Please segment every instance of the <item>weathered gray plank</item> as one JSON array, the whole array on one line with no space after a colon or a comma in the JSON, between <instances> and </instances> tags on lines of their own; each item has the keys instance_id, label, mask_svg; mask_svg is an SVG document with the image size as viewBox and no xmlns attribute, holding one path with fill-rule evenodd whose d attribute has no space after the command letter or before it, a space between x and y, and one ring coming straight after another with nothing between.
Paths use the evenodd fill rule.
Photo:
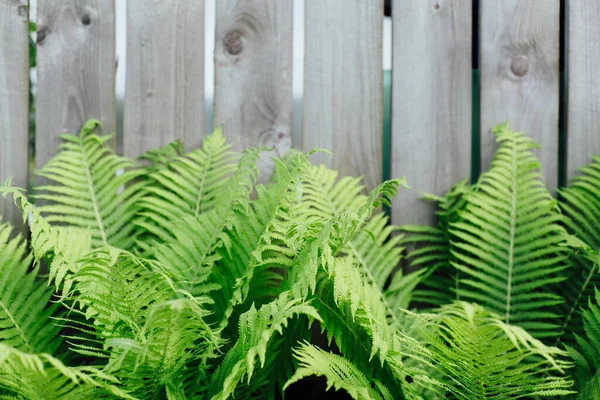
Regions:
<instances>
[{"instance_id":1,"label":"weathered gray plank","mask_svg":"<svg viewBox=\"0 0 600 400\"><path fill-rule=\"evenodd\" d=\"M423 192L442 196L454 183L469 176L471 164L471 77L472 13L471 0L444 0L432 1L410 0L395 0L393 4L393 18L392 146L391 165L393 177L406 176L411 190L401 190L393 203L392 216L395 224L432 224L435 216L432 204L421 199Z\"/></svg>"},{"instance_id":2,"label":"weathered gray plank","mask_svg":"<svg viewBox=\"0 0 600 400\"><path fill-rule=\"evenodd\" d=\"M107 134L115 131L115 11L114 0L73 0L51 1L39 0L37 4L37 68L36 125L36 166L41 167L54 155L60 142L59 135L66 132L77 134L85 121L91 118L101 120Z\"/></svg>"},{"instance_id":3,"label":"weathered gray plank","mask_svg":"<svg viewBox=\"0 0 600 400\"><path fill-rule=\"evenodd\" d=\"M556 187L558 174L558 116L559 94L559 0L505 0L501 1L485 0L480 3L481 10L480 17L481 115L482 169L487 169L495 148L494 139L489 133L490 129L499 123L508 122L511 128L525 133L535 139L542 147L538 154L540 158L548 187L552 190Z\"/></svg>"},{"instance_id":4,"label":"weathered gray plank","mask_svg":"<svg viewBox=\"0 0 600 400\"><path fill-rule=\"evenodd\" d=\"M383 96L382 43L383 1L345 0L306 0L305 19L305 80L303 126L303 148L307 150L317 146L335 152L335 157L318 154L314 159L340 171L342 175L363 176L366 187L371 188L382 181L382 118Z\"/></svg>"},{"instance_id":5,"label":"weathered gray plank","mask_svg":"<svg viewBox=\"0 0 600 400\"><path fill-rule=\"evenodd\" d=\"M148 150L165 144L177 139L182 140L188 149L199 147L204 131L204 0L158 0L149 2L144 0L129 0L127 12L127 61L123 149L125 155L135 157Z\"/></svg>"},{"instance_id":6,"label":"weathered gray plank","mask_svg":"<svg viewBox=\"0 0 600 400\"><path fill-rule=\"evenodd\" d=\"M292 135L292 2L276 0L218 0L216 5L215 64L215 93L214 104L215 126L223 125L223 132L234 144L237 149L251 146L268 147L273 148L272 154L265 154L260 164L261 174L263 178L270 172L272 165L269 157L282 155L291 147Z\"/></svg>"},{"instance_id":7,"label":"weathered gray plank","mask_svg":"<svg viewBox=\"0 0 600 400\"><path fill-rule=\"evenodd\" d=\"M28 184L28 123L29 118L28 109L29 56L28 43L28 1L0 0L0 183L11 177L13 177L12 185L26 189ZM24 228L20 212L13 203L12 198L6 200L0 196L0 215L3 221L10 221L20 232Z\"/></svg>"},{"instance_id":8,"label":"weathered gray plank","mask_svg":"<svg viewBox=\"0 0 600 400\"><path fill-rule=\"evenodd\" d=\"M591 161L591 156L600 154L600 71L598 67L600 62L600 3L596 0L578 0L567 3L568 38L568 116L567 175L570 179L575 175L576 169Z\"/></svg>"}]
</instances>

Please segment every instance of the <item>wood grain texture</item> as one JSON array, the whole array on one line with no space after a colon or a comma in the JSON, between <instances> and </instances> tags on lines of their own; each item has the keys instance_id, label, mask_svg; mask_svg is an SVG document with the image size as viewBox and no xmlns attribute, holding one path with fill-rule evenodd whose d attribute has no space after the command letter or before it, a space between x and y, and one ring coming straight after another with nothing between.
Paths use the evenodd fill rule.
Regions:
<instances>
[{"instance_id":1,"label":"wood grain texture","mask_svg":"<svg viewBox=\"0 0 600 400\"><path fill-rule=\"evenodd\" d=\"M306 0L305 17L305 80L303 122L303 147L306 151L317 146L334 152L335 156L316 154L313 161L337 169L342 175L363 176L367 188L372 188L382 181L382 117L383 95L382 45L383 1L345 0Z\"/></svg>"},{"instance_id":2,"label":"wood grain texture","mask_svg":"<svg viewBox=\"0 0 600 400\"><path fill-rule=\"evenodd\" d=\"M127 62L123 149L125 155L135 157L150 149L158 147L178 139L183 141L187 150L200 146L205 127L204 122L204 0L129 0L127 11Z\"/></svg>"},{"instance_id":3,"label":"wood grain texture","mask_svg":"<svg viewBox=\"0 0 600 400\"><path fill-rule=\"evenodd\" d=\"M273 164L269 157L282 155L292 146L292 1L270 0L218 0L216 6L214 126L222 125L224 134L239 149L252 146L273 148L272 152L264 154L260 163L262 181L270 174Z\"/></svg>"},{"instance_id":4,"label":"wood grain texture","mask_svg":"<svg viewBox=\"0 0 600 400\"><path fill-rule=\"evenodd\" d=\"M103 124L105 133L114 133L116 123L115 110L115 6L112 0L65 0L57 1L39 0L37 4L37 85L36 108L36 166L41 168L55 153L60 141L59 134L72 133L77 134L85 121L91 118L100 120Z\"/></svg>"},{"instance_id":5,"label":"wood grain texture","mask_svg":"<svg viewBox=\"0 0 600 400\"><path fill-rule=\"evenodd\" d=\"M405 176L412 190L401 190L393 204L392 219L395 224L432 224L435 218L433 205L421 199L423 193L442 195L455 183L469 176L471 165L471 78L472 14L471 1L461 0L395 0L392 7L403 12L393 13L393 56L391 177Z\"/></svg>"},{"instance_id":6,"label":"wood grain texture","mask_svg":"<svg viewBox=\"0 0 600 400\"><path fill-rule=\"evenodd\" d=\"M28 185L28 147L29 95L28 89L29 75L28 18L28 0L17 1L13 0L0 0L0 172L0 183L12 177L12 185L26 189ZM19 232L24 230L21 213L14 204L11 196L8 200L0 196L0 210L1 222L10 221Z\"/></svg>"},{"instance_id":7,"label":"wood grain texture","mask_svg":"<svg viewBox=\"0 0 600 400\"><path fill-rule=\"evenodd\" d=\"M558 116L559 94L559 30L560 0L482 0L480 6L481 124L481 165L483 170L487 169L493 153L496 147L494 138L489 133L491 128L497 124L507 122L512 129L523 132L534 139L543 147L537 154L542 164L547 185L552 190L556 187L558 176Z\"/></svg>"},{"instance_id":8,"label":"wood grain texture","mask_svg":"<svg viewBox=\"0 0 600 400\"><path fill-rule=\"evenodd\" d=\"M600 154L600 21L600 3L596 0L578 0L567 2L568 40L568 114L567 175L570 180L576 173L576 169L590 162L592 156Z\"/></svg>"}]
</instances>

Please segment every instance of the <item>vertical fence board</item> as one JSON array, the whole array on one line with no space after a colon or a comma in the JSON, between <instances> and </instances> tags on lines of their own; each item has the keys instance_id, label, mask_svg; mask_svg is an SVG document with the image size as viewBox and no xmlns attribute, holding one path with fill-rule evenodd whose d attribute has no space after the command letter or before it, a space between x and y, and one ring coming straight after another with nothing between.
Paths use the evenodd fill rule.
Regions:
<instances>
[{"instance_id":1,"label":"vertical fence board","mask_svg":"<svg viewBox=\"0 0 600 400\"><path fill-rule=\"evenodd\" d=\"M112 0L68 0L56 1L38 0L37 5L37 67L36 126L36 166L41 167L53 156L60 141L59 135L66 132L77 134L82 125L88 119L93 118L102 121L106 133L114 132L116 123L115 110L115 6Z\"/></svg>"},{"instance_id":2,"label":"vertical fence board","mask_svg":"<svg viewBox=\"0 0 600 400\"><path fill-rule=\"evenodd\" d=\"M395 0L393 4L393 58L392 109L392 176L406 176L411 190L401 190L393 203L392 216L395 224L428 224L434 221L433 205L421 199L423 192L442 196L454 183L469 176L471 164L471 52L472 12L471 1L461 0L442 0L432 1L410 0Z\"/></svg>"},{"instance_id":3,"label":"vertical fence board","mask_svg":"<svg viewBox=\"0 0 600 400\"><path fill-rule=\"evenodd\" d=\"M158 147L178 139L182 140L188 149L199 146L204 132L204 0L161 0L148 2L144 0L129 0L127 11L127 60L123 150L125 155L135 157L150 149Z\"/></svg>"},{"instance_id":4,"label":"vertical fence board","mask_svg":"<svg viewBox=\"0 0 600 400\"><path fill-rule=\"evenodd\" d=\"M534 138L542 147L538 154L543 168L547 185L552 190L556 187L558 176L558 116L559 94L559 32L560 0L506 0L500 1L486 0L481 2L480 27L481 103L481 117L482 169L488 168L495 147L494 139L489 133L491 128L500 123L507 122L513 130L518 130Z\"/></svg>"},{"instance_id":5,"label":"vertical fence board","mask_svg":"<svg viewBox=\"0 0 600 400\"><path fill-rule=\"evenodd\" d=\"M0 183L11 177L13 178L12 185L26 189L28 184L28 122L29 118L28 95L29 52L28 39L28 1L16 2L12 0L0 0L0 150ZM21 214L10 199L5 199L0 196L0 214L2 222L9 221L21 232L23 228Z\"/></svg>"},{"instance_id":6,"label":"vertical fence board","mask_svg":"<svg viewBox=\"0 0 600 400\"><path fill-rule=\"evenodd\" d=\"M255 146L274 148L272 154L265 154L260 164L261 174L264 178L274 166L268 157L282 155L291 147L292 135L292 2L276 0L219 0L216 5L215 68L215 97L214 102L215 126L222 125L224 133L234 144L236 148Z\"/></svg>"},{"instance_id":7,"label":"vertical fence board","mask_svg":"<svg viewBox=\"0 0 600 400\"><path fill-rule=\"evenodd\" d=\"M335 152L335 157L319 154L315 156L315 161L324 163L345 175L362 176L367 187L372 188L382 181L382 120L383 94L382 41L383 1L345 0L306 0L305 19L305 80L303 126L303 147L306 151L317 146Z\"/></svg>"},{"instance_id":8,"label":"vertical fence board","mask_svg":"<svg viewBox=\"0 0 600 400\"><path fill-rule=\"evenodd\" d=\"M567 175L570 179L575 175L576 169L591 161L592 156L600 154L600 71L599 67L600 59L600 3L596 0L580 0L569 2L567 10L568 26L568 113Z\"/></svg>"}]
</instances>

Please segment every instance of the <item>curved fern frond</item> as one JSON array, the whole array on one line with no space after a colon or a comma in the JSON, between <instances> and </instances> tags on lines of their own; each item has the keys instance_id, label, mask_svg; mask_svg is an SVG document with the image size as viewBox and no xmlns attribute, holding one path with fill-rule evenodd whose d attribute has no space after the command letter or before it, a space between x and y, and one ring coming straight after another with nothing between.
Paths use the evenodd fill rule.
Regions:
<instances>
[{"instance_id":1,"label":"curved fern frond","mask_svg":"<svg viewBox=\"0 0 600 400\"><path fill-rule=\"evenodd\" d=\"M159 232L155 230L157 238L155 243L146 243L150 247L147 253L160 262L170 274L179 287L195 296L220 288L219 284L208 280L215 262L222 257L216 251L227 242L226 228L232 221L234 207L247 208L252 185L256 180L256 163L261 153L257 150L245 150L239 161L237 170L229 180L227 187L220 187L216 196L219 200L218 204L196 216L190 214L178 216L173 220L165 221ZM152 202L156 199L147 199Z\"/></svg>"},{"instance_id":2,"label":"curved fern frond","mask_svg":"<svg viewBox=\"0 0 600 400\"><path fill-rule=\"evenodd\" d=\"M483 173L474 190L467 195L465 208L459 212L459 219L450 225L451 251L456 260L451 264L462 273L458 295L462 299L478 302L495 313L502 316L506 323L521 326L538 338L557 336L560 321L554 307L564 301L562 297L554 293L554 285L565 280L567 251L564 245L567 235L565 230L559 224L562 219L555 202L543 184L539 164L532 150L536 145L533 141L519 133L512 132L504 125L494 130L500 144L489 170Z\"/></svg>"},{"instance_id":3,"label":"curved fern frond","mask_svg":"<svg viewBox=\"0 0 600 400\"><path fill-rule=\"evenodd\" d=\"M213 400L225 400L233 396L236 389L246 377L246 383L249 384L256 367L264 368L268 352L274 352L278 349L268 346L277 335L281 335L291 319L300 315L305 315L309 317L311 322L315 320L321 320L320 316L312 305L294 298L290 292L283 292L278 298L264 305L258 310L252 305L248 311L241 315L239 323L239 337L234 345L228 352L217 370L212 376L208 397Z\"/></svg>"},{"instance_id":4,"label":"curved fern frond","mask_svg":"<svg viewBox=\"0 0 600 400\"><path fill-rule=\"evenodd\" d=\"M327 218L340 216L342 213L358 209L364 202L367 197L363 194L364 188L361 184L361 178L345 177L338 178L338 172L327 168L323 165L318 166L312 166L308 168L304 177L301 190L302 202L306 204L311 210L311 214L316 218Z\"/></svg>"},{"instance_id":5,"label":"curved fern frond","mask_svg":"<svg viewBox=\"0 0 600 400\"><path fill-rule=\"evenodd\" d=\"M292 225L291 216L295 214L294 205L297 199L300 181L308 162L305 154L297 152L290 152L285 161L275 160L274 182L267 185L256 185L257 198L246 207L240 204L234 206L231 228L227 230L226 245L218 251L222 258L213 269L213 282L222 286L219 291L214 292L216 316L222 325L226 326L234 308L239 305L246 303L238 312L244 312L252 302L264 303L277 296L280 291L278 287L283 275L275 269L285 270L291 265L301 238L294 240L288 237L288 232Z\"/></svg>"},{"instance_id":6,"label":"curved fern frond","mask_svg":"<svg viewBox=\"0 0 600 400\"><path fill-rule=\"evenodd\" d=\"M295 356L299 362L299 366L294 374L285 384L284 389L306 377L314 375L327 377L327 386L326 390L330 390L332 387L337 391L341 389L345 391L354 399L358 400L369 399L378 400L382 399L389 400L396 398L380 381L371 379L367 377L351 362L344 358L329 352L324 351L306 342L294 349Z\"/></svg>"},{"instance_id":7,"label":"curved fern frond","mask_svg":"<svg viewBox=\"0 0 600 400\"><path fill-rule=\"evenodd\" d=\"M600 201L600 157L594 157L593 161L579 170L580 174L574 178L570 185L559 190L559 206L562 212L566 217L564 223L568 231L583 241L596 252L600 249ZM587 298L594 295L594 286L600 286L600 274L597 261L592 260L584 254L573 254L570 260L574 266L570 270L569 279L561 284L561 292L565 298L565 304L560 306L559 310L563 316L561 340L571 343L573 338L572 334L583 335L581 314L580 309Z\"/></svg>"},{"instance_id":8,"label":"curved fern frond","mask_svg":"<svg viewBox=\"0 0 600 400\"><path fill-rule=\"evenodd\" d=\"M140 211L135 221L138 228L137 237L138 244L142 249L142 254L147 257L154 242L169 241L172 224L176 221L192 217L196 218L204 212L212 209L221 204L222 196L231 185L235 185L230 179L235 171L239 171L238 164L239 155L231 150L231 145L225 142L220 129L216 129L213 133L203 138L202 147L185 154L169 159L168 165L160 168L151 167L151 172L148 176L148 182L143 191L143 196L139 202Z\"/></svg>"},{"instance_id":9,"label":"curved fern frond","mask_svg":"<svg viewBox=\"0 0 600 400\"><path fill-rule=\"evenodd\" d=\"M65 300L72 301L71 312L83 315L87 320L92 319L96 336L102 339L134 337L141 331L153 305L161 303L175 296L178 291L164 273L160 272L162 267L156 262L139 258L128 252L115 248L99 248L80 260L79 270L65 281Z\"/></svg>"},{"instance_id":10,"label":"curved fern frond","mask_svg":"<svg viewBox=\"0 0 600 400\"><path fill-rule=\"evenodd\" d=\"M53 182L36 188L36 199L45 201L38 209L49 223L64 224L90 230L92 237L92 246L97 247L109 245L129 250L134 244L133 234L134 228L132 220L137 210L135 203L140 196L143 183L134 181L144 173L134 161L116 155L106 144L111 136L97 136L93 130L103 127L98 120L90 120L83 125L79 136L68 134L62 135L63 142L60 148L60 152L39 171L39 175Z\"/></svg>"},{"instance_id":11,"label":"curved fern frond","mask_svg":"<svg viewBox=\"0 0 600 400\"><path fill-rule=\"evenodd\" d=\"M26 245L20 235L10 240L12 230L8 223L0 224L0 343L28 353L53 353L62 340L58 337L60 326L53 318L58 316L57 309L59 305L50 301L54 291L38 278L39 264L32 268L32 256L27 252Z\"/></svg>"},{"instance_id":12,"label":"curved fern frond","mask_svg":"<svg viewBox=\"0 0 600 400\"><path fill-rule=\"evenodd\" d=\"M479 305L458 301L442 307L434 314L414 314L420 335L423 339L423 346L415 346L413 339L399 332L400 340L406 345L401 354L427 363L436 370L439 375L438 379L448 387L450 395L458 399L518 398L563 396L575 393L571 388L573 383L563 376L565 370L573 365L568 361L566 352L555 347L548 347L519 327L509 325Z\"/></svg>"},{"instance_id":13,"label":"curved fern frond","mask_svg":"<svg viewBox=\"0 0 600 400\"><path fill-rule=\"evenodd\" d=\"M582 311L583 328L585 336L575 335L578 348L567 346L567 350L575 362L576 369L573 374L576 381L579 392L577 398L583 400L596 400L600 399L600 291L595 289L595 298L590 297L588 301L588 309Z\"/></svg>"},{"instance_id":14,"label":"curved fern frond","mask_svg":"<svg viewBox=\"0 0 600 400\"><path fill-rule=\"evenodd\" d=\"M207 363L214 358L221 343L218 334L204 320L208 313L200 304L190 299L177 299L156 304L151 307L143 326L135 338L113 338L106 341L106 345L111 352L106 371L119 379L123 389L140 399L164 399L169 388L183 387L191 369L199 372L206 369Z\"/></svg>"},{"instance_id":15,"label":"curved fern frond","mask_svg":"<svg viewBox=\"0 0 600 400\"><path fill-rule=\"evenodd\" d=\"M32 400L78 400L84 398L100 399L105 398L136 399L118 386L118 380L94 367L79 367L75 368L66 366L59 360L46 353L38 354L32 354L26 353L0 343L0 395L4 398L18 398Z\"/></svg>"},{"instance_id":16,"label":"curved fern frond","mask_svg":"<svg viewBox=\"0 0 600 400\"><path fill-rule=\"evenodd\" d=\"M86 229L69 226L51 226L45 218L41 216L39 209L35 208L28 200L21 189L10 187L10 180L0 187L0 194L6 197L8 194L12 194L15 202L22 211L24 218L29 220L31 249L34 263L38 264L42 259L49 263L49 282L54 281L57 291L66 275L73 273L77 270L76 261L91 251L91 233Z\"/></svg>"}]
</instances>

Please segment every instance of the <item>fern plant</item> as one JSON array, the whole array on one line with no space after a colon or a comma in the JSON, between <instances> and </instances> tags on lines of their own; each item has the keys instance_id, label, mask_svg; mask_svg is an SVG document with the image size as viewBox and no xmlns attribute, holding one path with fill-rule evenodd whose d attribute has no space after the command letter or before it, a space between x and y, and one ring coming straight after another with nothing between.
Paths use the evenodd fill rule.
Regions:
<instances>
[{"instance_id":1,"label":"fern plant","mask_svg":"<svg viewBox=\"0 0 600 400\"><path fill-rule=\"evenodd\" d=\"M0 224L0 396L22 398L235 399L280 398L311 376L323 377L328 388L344 391L356 399L421 399L460 395L462 390L475 396L562 395L573 393L563 370L569 365L565 351L539 343L555 325L558 297L545 290L563 278L570 246L554 203L538 183L528 140L505 129L498 133L502 143L496 164L474 188L459 185L440 216L445 221L436 229L413 228L434 243L410 255L424 269L406 274L399 267L404 252L416 236L403 237L379 209L407 185L403 179L388 180L369 192L357 178L338 177L336 172L310 163L306 153L293 151L274 161L274 174L259 185L257 163L262 149L234 152L218 130L205 138L202 147L186 153L178 141L147 153L135 160L115 155L98 121L88 121L78 135L65 135L59 154L38 172L47 182L35 189L37 204L8 182L0 188L0 194L11 195L29 222L31 233L29 251L21 238L10 239L10 227ZM434 315L405 310L428 298L426 287L435 287L434 277L447 270L461 272L450 276L458 285L429 303L449 302ZM509 200L494 202L494 220L484 218L489 194L510 193ZM534 216L542 222L542 229L528 234ZM494 378L491 373L501 364L506 372ZM477 392L476 383L485 380L486 393ZM453 303L457 295L497 313L468 302ZM480 239L489 239L486 248L475 248ZM48 264L48 276L39 274L41 264ZM484 358L486 370L478 368ZM444 349L458 349L454 355Z\"/></svg>"}]
</instances>

